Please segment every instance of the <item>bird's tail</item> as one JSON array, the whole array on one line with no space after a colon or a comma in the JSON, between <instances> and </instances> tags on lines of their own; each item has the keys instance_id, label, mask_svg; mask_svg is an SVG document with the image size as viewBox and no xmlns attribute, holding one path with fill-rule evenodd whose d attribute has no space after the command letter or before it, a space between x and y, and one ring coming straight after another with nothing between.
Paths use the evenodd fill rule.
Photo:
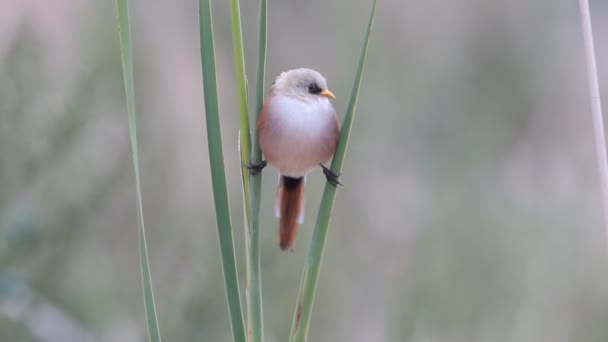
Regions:
<instances>
[{"instance_id":1,"label":"bird's tail","mask_svg":"<svg viewBox=\"0 0 608 342\"><path fill-rule=\"evenodd\" d=\"M275 211L279 219L279 237L281 250L294 250L295 242L298 226L303 222L304 214L304 177L293 178L281 175L277 194Z\"/></svg>"}]
</instances>

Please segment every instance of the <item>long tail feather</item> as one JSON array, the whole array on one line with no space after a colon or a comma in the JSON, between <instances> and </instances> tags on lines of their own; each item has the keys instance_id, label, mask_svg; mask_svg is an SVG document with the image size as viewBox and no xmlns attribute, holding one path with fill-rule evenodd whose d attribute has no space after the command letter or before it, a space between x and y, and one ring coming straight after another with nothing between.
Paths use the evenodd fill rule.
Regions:
<instances>
[{"instance_id":1,"label":"long tail feather","mask_svg":"<svg viewBox=\"0 0 608 342\"><path fill-rule=\"evenodd\" d=\"M282 176L280 180L279 187L277 194L277 204L279 216L279 237L281 250L293 250L295 245L295 239L297 234L298 224L303 222L304 206L304 184L303 177L297 178Z\"/></svg>"}]
</instances>

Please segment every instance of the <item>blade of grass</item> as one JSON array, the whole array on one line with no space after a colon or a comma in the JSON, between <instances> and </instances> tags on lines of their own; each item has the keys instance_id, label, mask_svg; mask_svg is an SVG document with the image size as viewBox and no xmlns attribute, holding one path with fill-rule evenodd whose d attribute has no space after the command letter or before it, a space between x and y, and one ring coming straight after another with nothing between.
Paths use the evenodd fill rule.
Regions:
<instances>
[{"instance_id":1,"label":"blade of grass","mask_svg":"<svg viewBox=\"0 0 608 342\"><path fill-rule=\"evenodd\" d=\"M320 266L330 218L336 193L336 186L326 183L321 202L310 247L306 258L305 265L301 282L299 295L293 320L290 341L295 342L303 342L307 340L310 321ZM339 142L331 166L331 170L338 174L341 172L354 117L369 41L376 9L376 0L374 0L371 9L366 33L361 52L348 105L342 126Z\"/></svg>"},{"instance_id":2,"label":"blade of grass","mask_svg":"<svg viewBox=\"0 0 608 342\"><path fill-rule=\"evenodd\" d=\"M222 262L233 340L241 342L246 341L238 282L234 245L230 216L226 178L224 170L219 113L213 34L210 0L199 0L200 41L202 70L204 90L205 113L213 191L219 237Z\"/></svg>"},{"instance_id":3,"label":"blade of grass","mask_svg":"<svg viewBox=\"0 0 608 342\"><path fill-rule=\"evenodd\" d=\"M267 0L260 0L259 15L258 26L259 24L258 41L258 63L257 67L256 90L255 122L257 122L258 117L264 101L265 77L266 56L267 46ZM253 161L259 162L261 159L261 151L259 146L259 142L257 138L257 130L253 142L252 157L257 159Z\"/></svg>"},{"instance_id":4,"label":"blade of grass","mask_svg":"<svg viewBox=\"0 0 608 342\"><path fill-rule=\"evenodd\" d=\"M235 70L238 104L240 116L239 117L239 148L241 160L241 175L243 187L245 214L246 218L245 222L249 222L251 210L250 204L249 183L249 172L246 166L250 161L251 142L248 112L247 85L242 34L240 14L240 5L238 0L230 0L230 9Z\"/></svg>"},{"instance_id":5,"label":"blade of grass","mask_svg":"<svg viewBox=\"0 0 608 342\"><path fill-rule=\"evenodd\" d=\"M261 272L259 252L259 190L254 214L252 214L252 207L251 188L249 172L245 165L251 162L251 146L250 127L247 106L248 102L247 93L247 81L246 77L240 13L240 5L238 0L231 0L230 4L235 70L240 118L239 146L241 161L241 172L245 213L245 229L247 240L247 292L247 307L248 341L253 342L260 342L264 341L263 330L263 319L261 293ZM260 13L260 20L264 19L264 37L263 41L265 46L265 4L260 3L260 8L264 7L264 14ZM260 175L253 177L253 181L258 183L257 189L259 189Z\"/></svg>"},{"instance_id":6,"label":"blade of grass","mask_svg":"<svg viewBox=\"0 0 608 342\"><path fill-rule=\"evenodd\" d=\"M138 230L140 261L146 318L149 341L156 342L161 341L156 312L146 243L141 191L139 169L137 137L134 85L132 53L132 46L131 42L128 9L126 0L116 0L121 50L121 57L126 96L130 137L133 159L136 187L138 217Z\"/></svg>"},{"instance_id":7,"label":"blade of grass","mask_svg":"<svg viewBox=\"0 0 608 342\"><path fill-rule=\"evenodd\" d=\"M586 58L588 83L590 94L591 107L593 120L597 162L600 180L603 206L605 238L608 242L608 162L606 148L606 143L602 113L601 102L594 47L589 5L588 0L579 0L579 4L581 19L584 41Z\"/></svg>"},{"instance_id":8,"label":"blade of grass","mask_svg":"<svg viewBox=\"0 0 608 342\"><path fill-rule=\"evenodd\" d=\"M250 177L250 194L251 212L248 239L249 249L248 247L249 256L247 301L248 303L248 330L250 341L264 341L263 328L263 312L261 278L261 268L259 239L260 231L260 209L262 172ZM267 13L266 0L260 0L259 9L259 18L258 23L259 27L258 38L258 58L256 88L255 118L254 123L257 122L258 118L263 102L264 93L266 49L267 23L266 17ZM254 133L251 162L257 165L261 160L261 153L257 133Z\"/></svg>"}]
</instances>

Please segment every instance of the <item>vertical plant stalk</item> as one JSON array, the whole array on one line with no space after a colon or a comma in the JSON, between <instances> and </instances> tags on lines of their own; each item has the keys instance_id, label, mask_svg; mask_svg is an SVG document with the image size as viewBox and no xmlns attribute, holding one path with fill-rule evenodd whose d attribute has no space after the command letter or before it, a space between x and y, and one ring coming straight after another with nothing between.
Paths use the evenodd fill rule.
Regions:
<instances>
[{"instance_id":1,"label":"vertical plant stalk","mask_svg":"<svg viewBox=\"0 0 608 342\"><path fill-rule=\"evenodd\" d=\"M291 330L290 341L295 342L303 342L307 340L308 333L313 304L323 251L337 187L326 182L321 202L310 247L306 259L299 294ZM355 113L360 86L371 32L376 9L376 0L374 0L371 9L367 28L348 105L342 126L339 142L330 169L337 174L341 172Z\"/></svg>"},{"instance_id":2,"label":"vertical plant stalk","mask_svg":"<svg viewBox=\"0 0 608 342\"><path fill-rule=\"evenodd\" d=\"M263 309L260 252L260 211L262 171L250 177L250 192L251 214L250 218L248 239L249 265L247 275L248 331L251 342L261 342L264 340L263 327ZM260 0L259 8L258 55L258 59L256 85L256 97L254 121L254 126L258 119L259 113L263 104L264 94L265 72L267 25L267 13L266 0ZM261 160L261 153L256 129L254 135L251 156L251 162L257 165Z\"/></svg>"},{"instance_id":3,"label":"vertical plant stalk","mask_svg":"<svg viewBox=\"0 0 608 342\"><path fill-rule=\"evenodd\" d=\"M223 268L232 334L234 341L242 342L246 341L238 282L234 245L230 214L226 178L224 170L219 113L213 34L210 0L199 0L200 42L203 83L204 87L205 113L213 191Z\"/></svg>"},{"instance_id":4,"label":"vertical plant stalk","mask_svg":"<svg viewBox=\"0 0 608 342\"><path fill-rule=\"evenodd\" d=\"M249 170L244 166L251 162L251 145L250 126L248 113L247 82L245 70L245 65L240 14L240 5L238 0L231 0L230 4L235 70L240 118L239 146L241 161L241 172L245 213L245 221L247 265L247 321L248 329L247 334L249 342L260 342L264 341L263 328L263 315L261 289L261 273L259 249L259 221L260 199L260 186L261 174L254 176L251 181L257 185L250 184ZM260 30L264 29L264 38L260 37L260 51L265 52L266 5L263 0L260 4ZM252 197L251 190L256 190L256 195ZM258 65L258 80L260 70Z\"/></svg>"},{"instance_id":5,"label":"vertical plant stalk","mask_svg":"<svg viewBox=\"0 0 608 342\"><path fill-rule=\"evenodd\" d=\"M230 0L230 9L235 70L237 93L239 112L239 148L241 160L241 175L243 187L245 217L246 215L245 223L249 222L251 212L249 188L249 172L246 166L250 162L251 142L249 119L248 115L247 80L245 70L244 50L243 46L242 31L240 15L240 6L238 0Z\"/></svg>"},{"instance_id":6,"label":"vertical plant stalk","mask_svg":"<svg viewBox=\"0 0 608 342\"><path fill-rule=\"evenodd\" d=\"M126 0L116 0L121 52L121 57L126 97L131 147L132 151L136 186L138 229L139 248L145 311L149 341L156 342L160 342L161 340L155 306L147 248L145 234L140 179L138 153L136 119L133 68L131 36L130 35L129 16L127 4Z\"/></svg>"},{"instance_id":7,"label":"vertical plant stalk","mask_svg":"<svg viewBox=\"0 0 608 342\"><path fill-rule=\"evenodd\" d=\"M606 148L606 142L603 121L600 94L595 55L589 5L588 0L579 0L579 4L582 26L586 59L588 83L590 94L591 107L593 120L597 162L601 186L601 194L602 194L605 237L608 242L608 164Z\"/></svg>"}]
</instances>

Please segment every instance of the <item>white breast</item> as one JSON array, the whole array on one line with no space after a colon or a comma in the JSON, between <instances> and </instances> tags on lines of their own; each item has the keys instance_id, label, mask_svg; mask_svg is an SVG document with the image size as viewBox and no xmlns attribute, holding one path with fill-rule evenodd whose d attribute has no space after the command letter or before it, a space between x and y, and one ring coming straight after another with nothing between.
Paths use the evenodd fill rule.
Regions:
<instances>
[{"instance_id":1,"label":"white breast","mask_svg":"<svg viewBox=\"0 0 608 342\"><path fill-rule=\"evenodd\" d=\"M320 164L325 162L331 157L332 151L328 154L329 145L335 142L336 121L334 109L328 99L321 98L305 102L293 97L285 96L276 96L272 101L268 109L268 120L272 120L275 128L272 133L276 151L275 155L279 157L267 160L280 170L281 174L293 177L301 177Z\"/></svg>"},{"instance_id":2,"label":"white breast","mask_svg":"<svg viewBox=\"0 0 608 342\"><path fill-rule=\"evenodd\" d=\"M282 130L286 130L294 134L314 135L314 133L322 131L326 126L329 121L333 119L334 111L332 106L327 98L321 98L309 102L305 102L293 97L283 96L276 96L273 100L269 109L271 117L278 122Z\"/></svg>"}]
</instances>

